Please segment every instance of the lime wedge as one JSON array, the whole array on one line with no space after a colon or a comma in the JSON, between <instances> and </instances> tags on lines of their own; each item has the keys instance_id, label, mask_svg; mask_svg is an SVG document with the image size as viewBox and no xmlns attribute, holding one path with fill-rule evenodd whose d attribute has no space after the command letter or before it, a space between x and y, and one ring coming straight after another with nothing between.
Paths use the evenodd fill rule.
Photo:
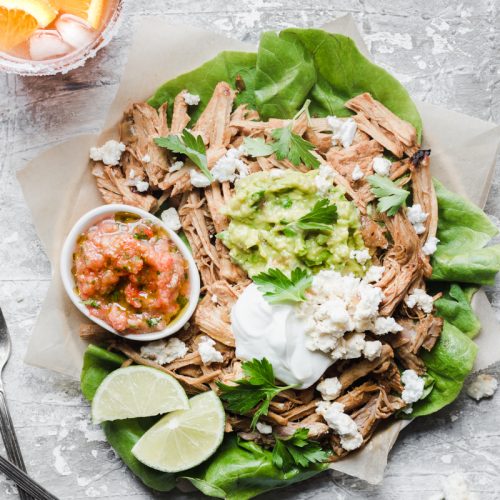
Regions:
<instances>
[{"instance_id":1,"label":"lime wedge","mask_svg":"<svg viewBox=\"0 0 500 500\"><path fill-rule=\"evenodd\" d=\"M186 410L179 410L165 416L145 433L132 449L133 455L144 464L152 468L165 472L177 472L189 469L201 463L214 453L223 440L225 423L225 414L221 401L212 390L198 395L189 400L190 408Z\"/></svg>"},{"instance_id":2,"label":"lime wedge","mask_svg":"<svg viewBox=\"0 0 500 500\"><path fill-rule=\"evenodd\" d=\"M189 408L189 403L185 391L175 378L157 369L144 366L132 366L115 370L106 377L99 387L93 399L92 406L92 417L94 423L123 419L158 415L176 410Z\"/></svg>"}]
</instances>

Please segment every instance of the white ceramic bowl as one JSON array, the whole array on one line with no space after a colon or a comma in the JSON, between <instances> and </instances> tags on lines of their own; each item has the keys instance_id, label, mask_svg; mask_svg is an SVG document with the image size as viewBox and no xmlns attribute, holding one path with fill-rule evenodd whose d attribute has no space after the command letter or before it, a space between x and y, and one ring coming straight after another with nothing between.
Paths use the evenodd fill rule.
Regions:
<instances>
[{"instance_id":1,"label":"white ceramic bowl","mask_svg":"<svg viewBox=\"0 0 500 500\"><path fill-rule=\"evenodd\" d=\"M171 335L178 331L185 325L192 315L197 305L200 292L200 279L196 264L189 249L176 233L170 229L157 217L141 209L122 204L110 204L98 207L88 212L77 221L68 235L64 243L61 254L60 265L61 276L65 290L73 303L82 313L95 323L109 331L123 338L142 341L151 341L160 339ZM75 291L76 287L74 278L72 273L73 257L78 237L93 225L107 217L113 215L118 212L129 212L150 220L164 228L183 256L187 261L190 287L189 302L185 311L166 328L160 331L138 334L132 334L124 335L119 333L104 321L91 315L79 296Z\"/></svg>"}]
</instances>

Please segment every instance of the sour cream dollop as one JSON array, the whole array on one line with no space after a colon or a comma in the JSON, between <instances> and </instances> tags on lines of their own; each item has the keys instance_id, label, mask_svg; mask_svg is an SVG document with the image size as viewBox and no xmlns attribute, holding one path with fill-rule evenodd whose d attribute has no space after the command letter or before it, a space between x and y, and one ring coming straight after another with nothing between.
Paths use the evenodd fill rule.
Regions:
<instances>
[{"instance_id":1,"label":"sour cream dollop","mask_svg":"<svg viewBox=\"0 0 500 500\"><path fill-rule=\"evenodd\" d=\"M264 357L268 359L272 365L277 378L288 385L297 384L300 389L308 388L317 381L334 361L331 357L322 352L309 350L305 344L306 319L297 317L294 306L286 304L271 305L265 299L254 283L245 289L232 309L231 317L232 323L232 330L235 337L236 347L236 356L245 362L254 358L260 359Z\"/></svg>"}]
</instances>

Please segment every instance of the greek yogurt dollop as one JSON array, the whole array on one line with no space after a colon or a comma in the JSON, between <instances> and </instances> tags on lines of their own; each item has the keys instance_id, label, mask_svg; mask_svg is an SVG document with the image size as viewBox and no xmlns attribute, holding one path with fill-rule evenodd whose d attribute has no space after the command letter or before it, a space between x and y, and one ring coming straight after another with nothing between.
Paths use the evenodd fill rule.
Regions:
<instances>
[{"instance_id":1,"label":"greek yogurt dollop","mask_svg":"<svg viewBox=\"0 0 500 500\"><path fill-rule=\"evenodd\" d=\"M267 302L254 283L245 289L232 309L231 317L232 323L232 328L236 343L236 356L244 361L266 357L272 365L277 378L288 385L295 384L301 389L307 388L314 384L334 361L330 356L322 352L309 350L306 346L306 320L297 316L295 306L287 304L280 304L272 305Z\"/></svg>"}]
</instances>

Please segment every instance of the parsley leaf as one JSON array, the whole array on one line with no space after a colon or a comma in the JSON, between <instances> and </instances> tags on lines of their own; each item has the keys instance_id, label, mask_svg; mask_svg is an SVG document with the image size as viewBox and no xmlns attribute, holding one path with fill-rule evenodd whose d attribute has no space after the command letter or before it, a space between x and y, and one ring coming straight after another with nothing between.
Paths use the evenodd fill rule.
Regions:
<instances>
[{"instance_id":1,"label":"parsley leaf","mask_svg":"<svg viewBox=\"0 0 500 500\"><path fill-rule=\"evenodd\" d=\"M280 439L275 436L276 442L272 452L272 461L275 466L283 470L289 470L296 466L305 468L312 464L325 462L328 458L330 454L322 449L319 443L313 441L308 439L308 428L301 428L296 430L294 434L289 439Z\"/></svg>"},{"instance_id":2,"label":"parsley leaf","mask_svg":"<svg viewBox=\"0 0 500 500\"><path fill-rule=\"evenodd\" d=\"M266 272L262 272L252 277L258 288L264 295L269 303L274 304L288 302L300 302L305 300L305 292L311 285L312 281L312 277L307 270L299 268L294 269L289 279L280 269L272 268Z\"/></svg>"},{"instance_id":3,"label":"parsley leaf","mask_svg":"<svg viewBox=\"0 0 500 500\"><path fill-rule=\"evenodd\" d=\"M227 409L236 413L244 415L255 409L251 424L252 429L254 429L260 417L268 413L270 401L278 394L283 391L295 387L292 385L283 387L275 385L275 376L271 363L265 358L260 360L256 359L242 363L242 368L246 378L234 381L236 385L227 385L220 382L216 383L221 392L220 397L226 404Z\"/></svg>"},{"instance_id":4,"label":"parsley leaf","mask_svg":"<svg viewBox=\"0 0 500 500\"><path fill-rule=\"evenodd\" d=\"M387 215L394 216L402 205L404 205L410 193L406 190L399 187L387 177L375 174L366 178L371 186L371 191L378 199L377 209L381 212L387 212Z\"/></svg>"},{"instance_id":5,"label":"parsley leaf","mask_svg":"<svg viewBox=\"0 0 500 500\"><path fill-rule=\"evenodd\" d=\"M292 123L287 126L273 130L272 137L277 141L273 145L277 160L289 159L293 165L297 166L301 163L311 168L318 168L320 164L319 160L310 151L316 149L314 145L292 131Z\"/></svg>"},{"instance_id":6,"label":"parsley leaf","mask_svg":"<svg viewBox=\"0 0 500 500\"><path fill-rule=\"evenodd\" d=\"M244 149L247 154L254 157L264 156L268 156L272 154L274 150L273 144L267 144L264 139L260 138L254 138L246 137L244 140Z\"/></svg>"},{"instance_id":7,"label":"parsley leaf","mask_svg":"<svg viewBox=\"0 0 500 500\"><path fill-rule=\"evenodd\" d=\"M174 152L186 155L203 173L212 182L213 178L208 167L206 152L206 149L201 136L195 136L185 128L181 136L171 135L164 137L155 138L154 142L161 147L166 148Z\"/></svg>"},{"instance_id":8,"label":"parsley leaf","mask_svg":"<svg viewBox=\"0 0 500 500\"><path fill-rule=\"evenodd\" d=\"M307 230L333 230L332 226L338 219L337 209L336 205L330 203L328 199L323 199L316 202L312 210L300 218L295 222L290 224L300 229Z\"/></svg>"}]
</instances>

